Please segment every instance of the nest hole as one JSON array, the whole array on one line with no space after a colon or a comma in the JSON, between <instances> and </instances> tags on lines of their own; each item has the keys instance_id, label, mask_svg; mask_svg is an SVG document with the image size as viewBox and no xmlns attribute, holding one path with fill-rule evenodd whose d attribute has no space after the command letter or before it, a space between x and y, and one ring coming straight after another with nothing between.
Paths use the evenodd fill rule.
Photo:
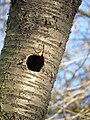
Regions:
<instances>
[{"instance_id":1,"label":"nest hole","mask_svg":"<svg viewBox=\"0 0 90 120\"><path fill-rule=\"evenodd\" d=\"M30 56L29 56L26 63L29 70L39 72L43 66L44 64L44 59L43 55L39 56L40 55L32 55Z\"/></svg>"}]
</instances>

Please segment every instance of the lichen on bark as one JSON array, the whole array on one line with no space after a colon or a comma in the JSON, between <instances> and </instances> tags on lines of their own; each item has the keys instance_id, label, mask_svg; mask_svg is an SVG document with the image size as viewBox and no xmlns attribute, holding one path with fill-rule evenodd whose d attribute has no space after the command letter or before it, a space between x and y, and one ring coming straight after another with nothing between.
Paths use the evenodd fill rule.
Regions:
<instances>
[{"instance_id":1,"label":"lichen on bark","mask_svg":"<svg viewBox=\"0 0 90 120\"><path fill-rule=\"evenodd\" d=\"M74 16L80 4L80 1L76 2L78 0L51 0L15 0L17 1L12 1L12 2L9 14L9 18L7 24L7 34L5 38L4 48L2 49L2 53L0 59L0 64L1 98L1 119L17 120L21 119L22 120L44 120L47 112L47 107L48 107L52 89L59 66L61 60L63 55L68 37L70 32L70 28L72 24ZM34 55L38 56L41 50L43 45L44 45L44 50L43 54L44 60L44 64L40 70L41 71L33 71L27 68L26 63L28 57ZM24 59L25 64L19 64L20 62L23 63L23 57ZM24 65L26 68L28 69L24 69Z\"/></svg>"}]
</instances>

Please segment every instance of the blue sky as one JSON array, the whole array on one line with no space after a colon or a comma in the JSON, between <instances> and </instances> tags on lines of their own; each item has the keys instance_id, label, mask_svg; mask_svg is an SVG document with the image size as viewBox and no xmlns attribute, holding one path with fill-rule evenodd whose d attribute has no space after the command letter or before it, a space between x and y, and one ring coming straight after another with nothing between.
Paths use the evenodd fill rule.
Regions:
<instances>
[{"instance_id":1,"label":"blue sky","mask_svg":"<svg viewBox=\"0 0 90 120\"><path fill-rule=\"evenodd\" d=\"M87 56L90 51L90 17L79 15L81 14L78 14L74 17L76 18L73 26L71 30L72 30L72 32L69 37L69 42L68 40L67 45L64 56L68 56L64 58L67 58L69 57L69 59L64 59L65 62L68 62L73 59L73 60L78 59L78 58ZM75 63L70 64L66 65L65 64L66 70L67 71L61 69L62 67L60 68L58 72L57 79L61 80L61 82L59 81L58 80L55 84L55 86L59 87L61 83L62 84L65 84L66 81L71 79L72 77L72 72L74 73L83 62L85 60L79 60ZM83 68L86 66L88 66L87 70L88 68L89 70L90 66L90 57L85 61L84 66L84 67L81 67L76 73L76 77L72 80L71 85L71 87L77 86L81 84L80 80L77 77L79 74L81 78L82 79L86 78L86 76L90 77L90 73L85 74L87 73L85 71L86 69ZM85 12L85 13L89 13L90 16L90 0L83 0L82 4L80 5L79 9ZM80 47L80 52L79 50ZM76 54L75 52L76 50ZM66 80L65 78L66 76Z\"/></svg>"}]
</instances>

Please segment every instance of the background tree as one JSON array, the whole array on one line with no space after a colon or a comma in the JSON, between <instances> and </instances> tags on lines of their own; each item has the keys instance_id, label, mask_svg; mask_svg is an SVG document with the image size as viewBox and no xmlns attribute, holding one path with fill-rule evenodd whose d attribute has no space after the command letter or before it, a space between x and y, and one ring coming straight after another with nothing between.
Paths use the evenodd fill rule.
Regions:
<instances>
[{"instance_id":1,"label":"background tree","mask_svg":"<svg viewBox=\"0 0 90 120\"><path fill-rule=\"evenodd\" d=\"M73 115L73 114L77 114L77 112L72 114L72 113L65 114L65 112L67 113L67 111L66 110L65 107L64 108L65 111L62 112L62 110L61 110L61 114L64 115L64 117L68 119L68 117L70 117L71 115ZM59 119L57 118L58 115L59 114L59 118L60 118L61 115L59 114L60 111L58 112L57 115L56 114L52 117L52 119L54 118L54 119ZM64 88L64 84L68 88L66 85L66 83L64 83L63 85L61 83L60 86L62 86L62 88ZM71 54L70 53L68 58L70 57ZM54 108L57 107L55 104ZM69 60L72 63L74 62ZM81 115L79 114L76 117ZM67 82L67 78L66 78L66 82ZM67 95L68 95L68 91L67 91ZM65 71L68 72L68 70ZM71 82L68 82L70 84ZM71 104L73 100L71 101ZM82 60L83 58L81 58ZM69 65L69 63L67 63ZM65 67L63 69L65 69ZM65 93L63 95L65 95ZM54 118L56 116L56 118ZM74 56L74 53L73 53ZM72 81L73 79L71 80ZM56 87L57 90L57 87ZM64 91L65 92L66 90ZM76 98L78 95L77 95ZM66 104L66 103L63 103ZM74 67L75 68L75 66ZM62 72L63 73L63 71ZM66 98L66 96L65 97ZM62 99L62 100L64 100ZM67 101L67 102L69 102ZM62 106L62 104L61 105ZM61 69L62 70L62 69ZM64 77L65 78L65 77ZM62 79L63 80L63 79ZM75 80L74 80L75 81ZM61 82L62 83L62 82ZM67 84L68 85L68 84ZM70 92L70 91L69 91ZM56 93L56 92L55 92ZM78 92L79 93L79 92ZM59 95L60 95L60 94ZM57 96L58 97L58 96ZM60 96L59 96L60 97ZM74 97L75 97L75 96ZM61 100L61 99L60 99ZM76 101L75 101L76 102ZM61 108L62 109L62 108ZM70 115L70 116L69 116Z\"/></svg>"}]
</instances>

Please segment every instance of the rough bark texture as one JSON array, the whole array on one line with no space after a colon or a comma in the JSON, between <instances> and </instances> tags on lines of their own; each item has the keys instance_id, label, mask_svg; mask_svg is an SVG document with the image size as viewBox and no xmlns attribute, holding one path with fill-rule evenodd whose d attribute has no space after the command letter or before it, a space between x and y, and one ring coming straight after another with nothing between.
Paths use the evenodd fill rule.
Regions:
<instances>
[{"instance_id":1,"label":"rough bark texture","mask_svg":"<svg viewBox=\"0 0 90 120\"><path fill-rule=\"evenodd\" d=\"M7 34L5 38L4 49L3 47L2 53L0 59L0 67L1 101L1 120L44 120L47 112L47 108L50 100L51 92L59 66L61 60L63 55L70 31L72 24L74 16L75 15L80 4L80 0L15 0L12 1L7 26ZM34 55L40 57L40 59L44 58L44 64L40 70L41 71L33 71L28 69L27 66L27 60L29 56ZM38 63L38 67L39 65L41 63Z\"/></svg>"}]
</instances>

